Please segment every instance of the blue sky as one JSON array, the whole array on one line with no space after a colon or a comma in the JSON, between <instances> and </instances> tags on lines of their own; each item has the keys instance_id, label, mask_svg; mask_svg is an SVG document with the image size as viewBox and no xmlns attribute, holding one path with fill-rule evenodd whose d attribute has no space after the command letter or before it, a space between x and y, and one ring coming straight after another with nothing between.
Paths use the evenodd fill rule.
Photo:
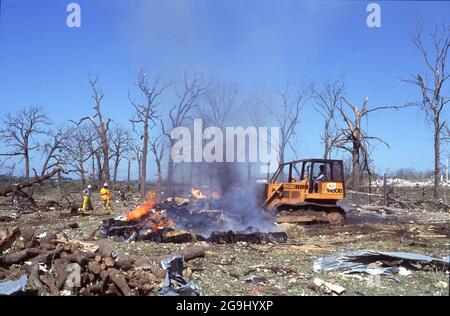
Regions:
<instances>
[{"instance_id":1,"label":"blue sky","mask_svg":"<svg viewBox=\"0 0 450 316\"><path fill-rule=\"evenodd\" d=\"M164 78L178 78L184 68L194 65L216 81L235 82L241 84L244 95L292 82L303 84L341 78L346 82L348 99L359 104L368 95L370 106L401 104L421 98L417 88L404 83L400 80L425 68L423 62L410 37L420 23L429 31L440 23L450 21L450 2L442 1L381 1L382 28L367 28L366 23L366 7L369 2L364 1L210 0L133 1L117 0L78 0L82 10L82 27L70 29L66 25L66 4L76 1L54 0L3 0L0 25L0 115L34 104L41 105L55 123L90 114L92 105L87 80L89 75L100 75L99 85L105 94L104 108L115 121L126 124L132 113L127 94L133 87L137 73L141 67L160 73ZM376 169L381 172L403 167L411 167L421 170L431 169L433 165L432 131L416 108L404 110L374 113L368 125L369 133L384 138L391 146L390 150L380 145L374 150ZM320 156L322 149L320 142L322 123L311 104L307 104L301 118L298 149L302 157ZM450 93L448 84L444 93ZM444 156L450 152L444 147Z\"/></svg>"}]
</instances>

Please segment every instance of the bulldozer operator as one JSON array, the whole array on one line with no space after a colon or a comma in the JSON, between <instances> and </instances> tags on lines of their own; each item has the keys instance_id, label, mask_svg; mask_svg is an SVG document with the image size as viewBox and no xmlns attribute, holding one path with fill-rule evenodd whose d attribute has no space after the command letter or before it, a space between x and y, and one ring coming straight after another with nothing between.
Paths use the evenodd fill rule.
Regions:
<instances>
[{"instance_id":1,"label":"bulldozer operator","mask_svg":"<svg viewBox=\"0 0 450 316\"><path fill-rule=\"evenodd\" d=\"M325 165L320 165L319 170L320 170L318 174L315 178L316 181L327 181L327 176L325 168Z\"/></svg>"},{"instance_id":2,"label":"bulldozer operator","mask_svg":"<svg viewBox=\"0 0 450 316\"><path fill-rule=\"evenodd\" d=\"M317 192L318 190L318 183L321 181L326 181L328 180L325 168L325 165L320 165L319 170L319 171L318 175L314 177L314 191Z\"/></svg>"}]
</instances>

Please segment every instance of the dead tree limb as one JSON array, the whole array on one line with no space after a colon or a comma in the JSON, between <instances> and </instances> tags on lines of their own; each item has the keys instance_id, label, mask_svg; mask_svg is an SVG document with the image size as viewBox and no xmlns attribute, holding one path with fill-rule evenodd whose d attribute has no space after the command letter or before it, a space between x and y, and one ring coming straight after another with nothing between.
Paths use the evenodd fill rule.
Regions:
<instances>
[{"instance_id":1,"label":"dead tree limb","mask_svg":"<svg viewBox=\"0 0 450 316\"><path fill-rule=\"evenodd\" d=\"M45 175L32 180L25 181L17 184L13 184L8 186L7 187L0 190L0 196L4 196L5 197L15 193L18 191L22 191L22 189L35 186L38 185L54 176L55 175L59 172L62 172L62 168L55 168L53 171Z\"/></svg>"}]
</instances>

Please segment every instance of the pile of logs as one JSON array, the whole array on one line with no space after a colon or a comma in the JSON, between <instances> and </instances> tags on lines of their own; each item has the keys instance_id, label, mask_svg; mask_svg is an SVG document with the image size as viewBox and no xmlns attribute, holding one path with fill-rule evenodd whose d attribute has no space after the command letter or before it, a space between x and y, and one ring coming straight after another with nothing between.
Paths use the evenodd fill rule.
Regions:
<instances>
[{"instance_id":1,"label":"pile of logs","mask_svg":"<svg viewBox=\"0 0 450 316\"><path fill-rule=\"evenodd\" d=\"M117 296L156 295L167 272L160 265L162 259L170 258L170 255L153 258L127 255L110 247L107 243L96 243L70 240L62 233L36 236L33 232L21 232L17 227L0 235L0 251L7 253L0 256L0 281L16 278L25 273L28 277L27 291L31 294L38 295L74 295L95 296L104 295ZM185 262L205 256L205 249L193 246L179 251L184 258ZM18 239L19 234L24 238Z\"/></svg>"}]
</instances>

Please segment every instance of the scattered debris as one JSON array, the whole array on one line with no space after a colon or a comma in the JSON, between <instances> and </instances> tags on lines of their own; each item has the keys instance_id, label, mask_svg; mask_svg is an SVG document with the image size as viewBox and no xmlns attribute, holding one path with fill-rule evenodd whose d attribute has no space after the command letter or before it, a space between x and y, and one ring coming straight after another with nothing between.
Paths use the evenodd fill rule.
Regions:
<instances>
[{"instance_id":1,"label":"scattered debris","mask_svg":"<svg viewBox=\"0 0 450 316\"><path fill-rule=\"evenodd\" d=\"M287 234L284 232L274 232L264 233L256 231L257 232L237 232L229 231L227 232L213 232L207 240L214 243L221 244L241 242L246 242L256 244L264 242L268 242L283 243L287 241Z\"/></svg>"},{"instance_id":2,"label":"scattered debris","mask_svg":"<svg viewBox=\"0 0 450 316\"><path fill-rule=\"evenodd\" d=\"M411 271L401 266L399 268L399 275L406 276L410 275L411 273Z\"/></svg>"},{"instance_id":3,"label":"scattered debris","mask_svg":"<svg viewBox=\"0 0 450 316\"><path fill-rule=\"evenodd\" d=\"M245 282L251 283L255 283L261 285L265 285L270 283L268 279L264 277L259 277L255 275L249 275L245 280Z\"/></svg>"},{"instance_id":4,"label":"scattered debris","mask_svg":"<svg viewBox=\"0 0 450 316\"><path fill-rule=\"evenodd\" d=\"M346 289L338 285L330 283L318 278L314 278L313 283L312 281L311 288L314 290L318 292L332 293L333 292L339 295L346 291Z\"/></svg>"},{"instance_id":5,"label":"scattered debris","mask_svg":"<svg viewBox=\"0 0 450 316\"><path fill-rule=\"evenodd\" d=\"M357 250L321 258L314 262L314 271L326 270L324 271L336 270L343 271L347 273L363 272L373 275L392 275L400 272L399 267L414 269L420 269L425 265L433 265L448 268L449 264L449 257L441 259L436 259L422 254L401 252L383 252L371 250Z\"/></svg>"},{"instance_id":6,"label":"scattered debris","mask_svg":"<svg viewBox=\"0 0 450 316\"><path fill-rule=\"evenodd\" d=\"M171 258L164 259L161 261L161 265L166 272L164 280L164 284L162 290L161 288L160 294L164 296L197 296L201 294L203 290L197 285L191 281L187 282L183 277L183 262L184 258L180 253L176 252Z\"/></svg>"},{"instance_id":7,"label":"scattered debris","mask_svg":"<svg viewBox=\"0 0 450 316\"><path fill-rule=\"evenodd\" d=\"M436 285L436 286L441 288L446 289L448 288L448 282L442 281L438 281Z\"/></svg>"},{"instance_id":8,"label":"scattered debris","mask_svg":"<svg viewBox=\"0 0 450 316\"><path fill-rule=\"evenodd\" d=\"M18 216L0 216L0 222L12 222L16 220L17 220Z\"/></svg>"},{"instance_id":9,"label":"scattered debris","mask_svg":"<svg viewBox=\"0 0 450 316\"><path fill-rule=\"evenodd\" d=\"M16 280L12 280L1 282L0 283L0 295L11 295L15 294L24 290L28 282L28 280L27 275L23 275Z\"/></svg>"},{"instance_id":10,"label":"scattered debris","mask_svg":"<svg viewBox=\"0 0 450 316\"><path fill-rule=\"evenodd\" d=\"M81 226L77 223L72 223L68 225L69 228L74 229L79 229L80 227Z\"/></svg>"},{"instance_id":11,"label":"scattered debris","mask_svg":"<svg viewBox=\"0 0 450 316\"><path fill-rule=\"evenodd\" d=\"M298 273L295 269L289 268L279 267L271 265L254 265L256 266L251 266L250 269L245 272L244 271L244 275L247 275L253 272L257 271L272 272L278 275L282 275L284 276L294 274L298 274Z\"/></svg>"}]
</instances>

